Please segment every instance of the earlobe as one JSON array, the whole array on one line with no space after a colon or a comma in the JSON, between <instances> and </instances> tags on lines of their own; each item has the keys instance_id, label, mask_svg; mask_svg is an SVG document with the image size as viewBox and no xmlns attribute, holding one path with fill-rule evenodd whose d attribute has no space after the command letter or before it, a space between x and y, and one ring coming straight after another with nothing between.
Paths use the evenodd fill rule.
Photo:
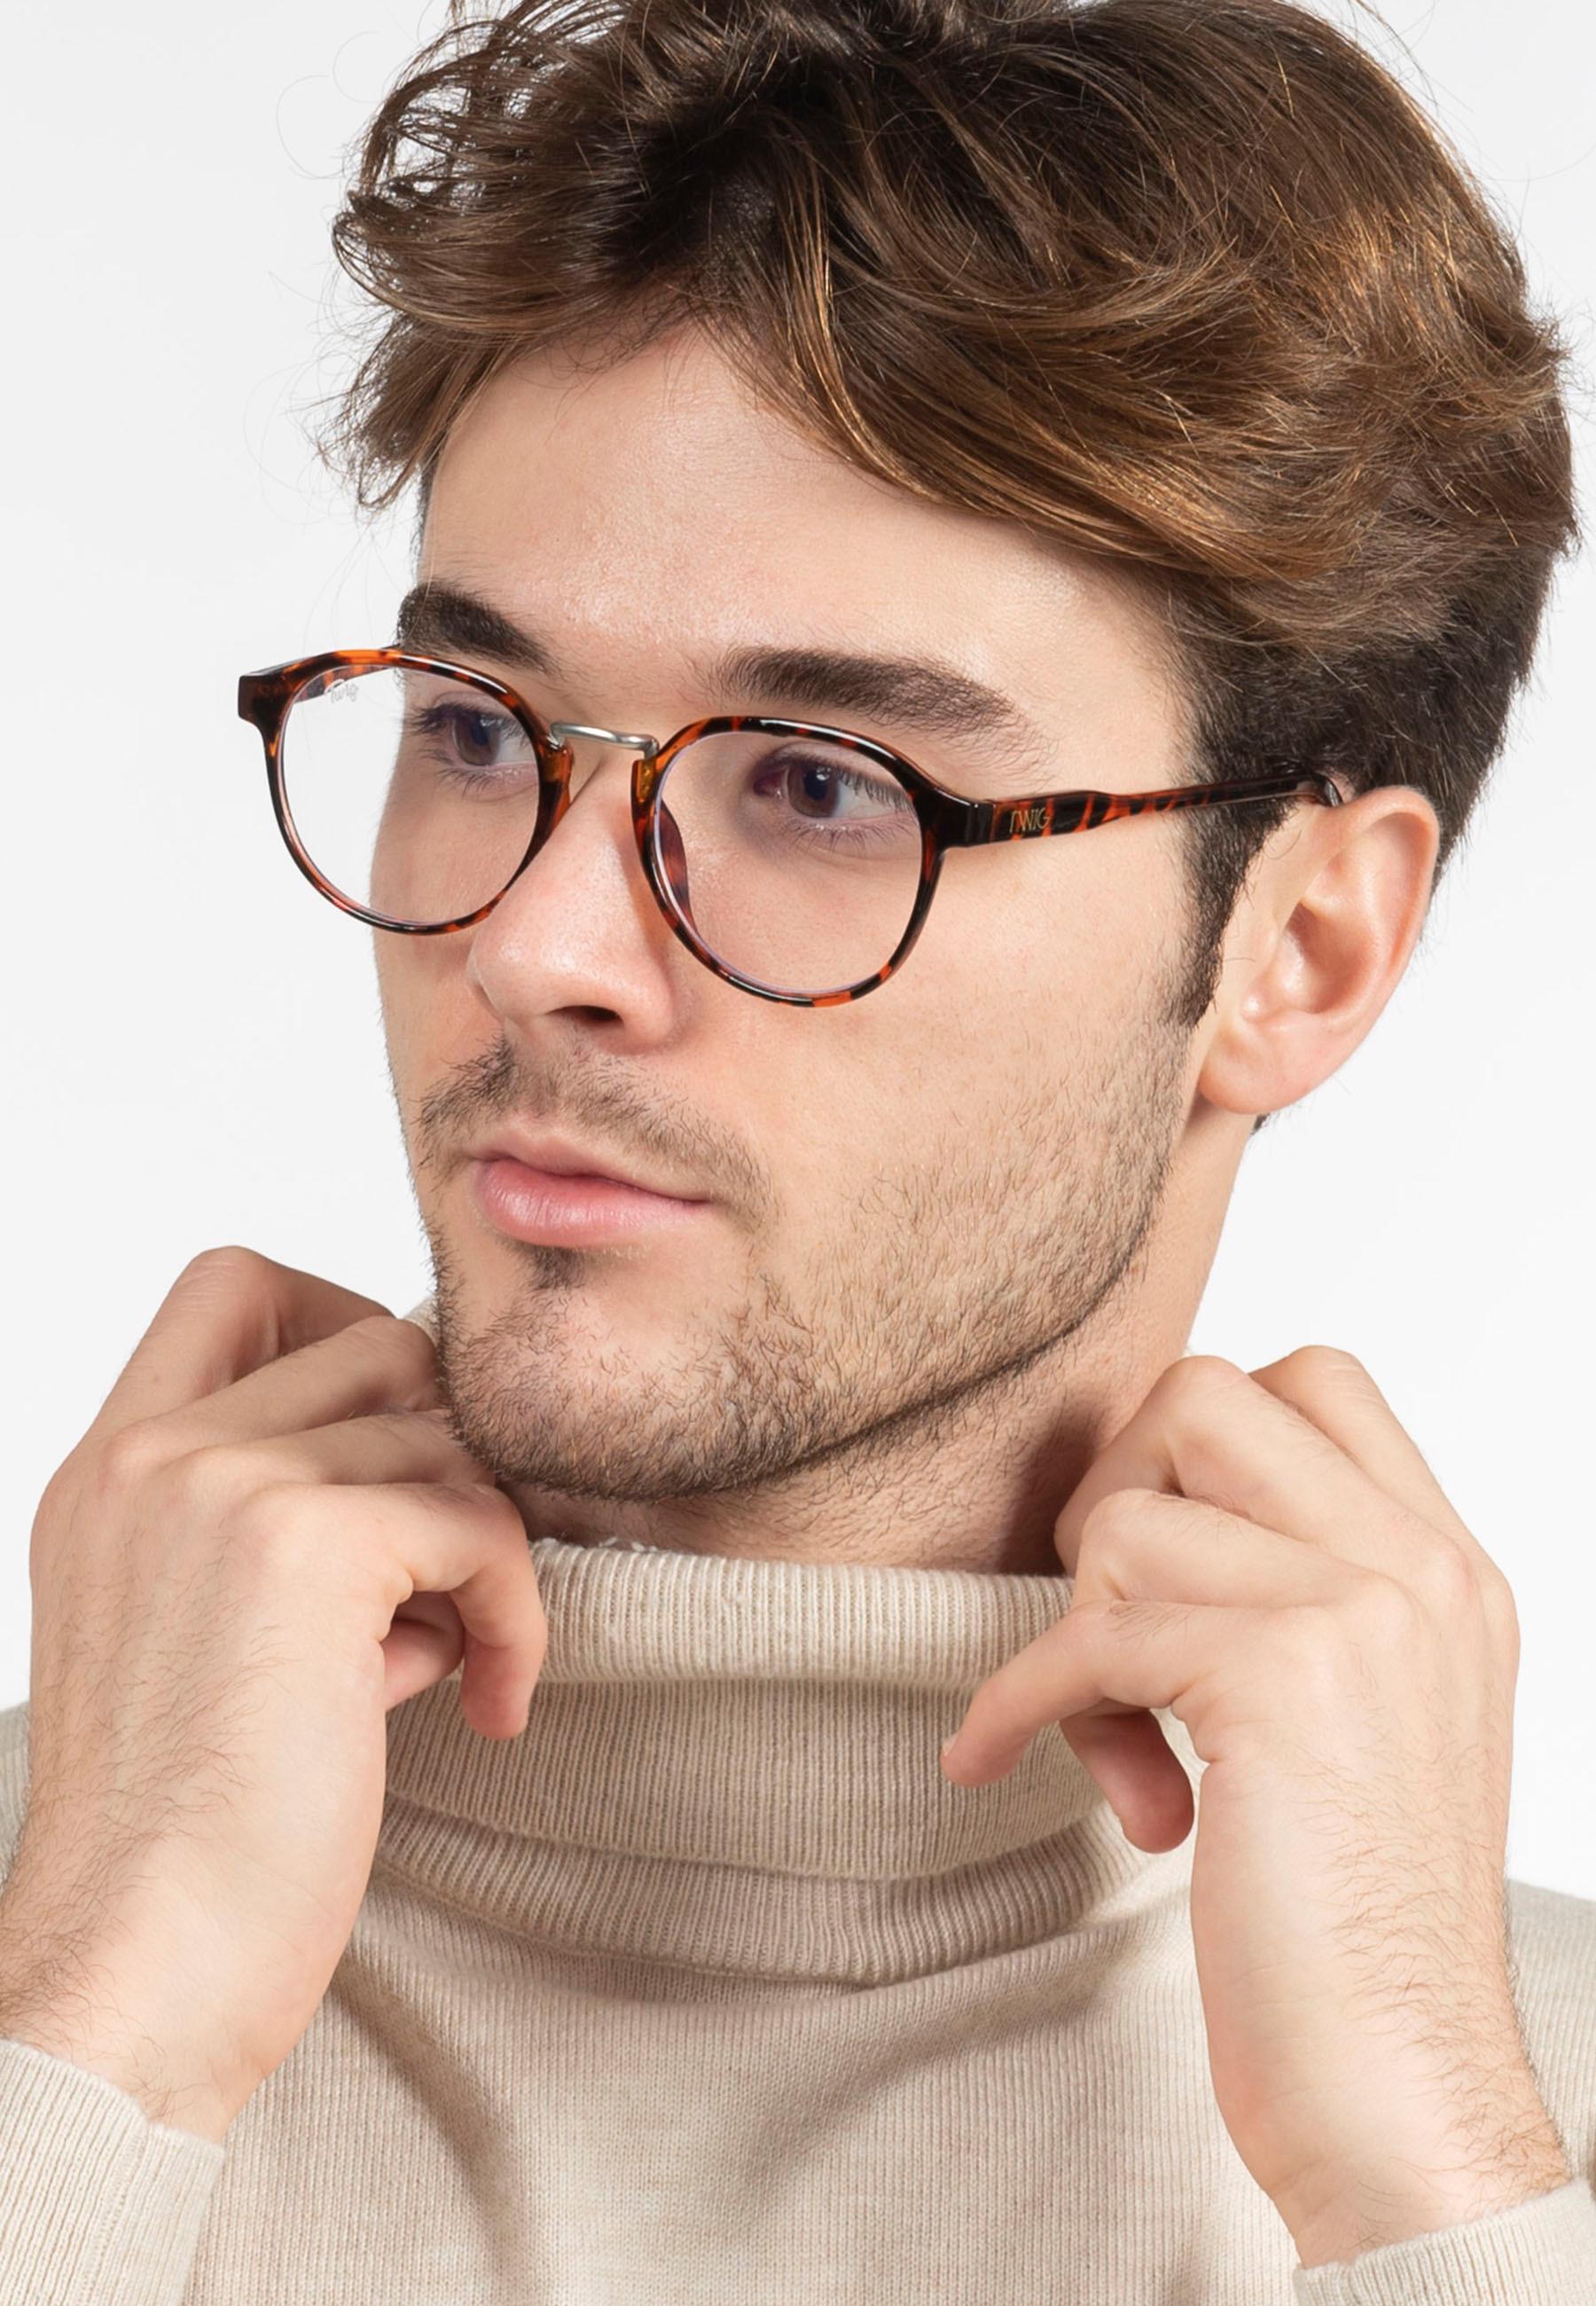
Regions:
<instances>
[{"instance_id":1,"label":"earlobe","mask_svg":"<svg viewBox=\"0 0 1596 2306\"><path fill-rule=\"evenodd\" d=\"M1439 823L1430 801L1414 788L1383 786L1315 819L1308 840L1296 822L1267 846L1229 926L1215 1023L1197 1084L1199 1094L1220 1109L1250 1115L1271 1112L1299 1100L1340 1067L1371 1029L1406 969L1427 916L1439 842Z\"/></svg>"}]
</instances>

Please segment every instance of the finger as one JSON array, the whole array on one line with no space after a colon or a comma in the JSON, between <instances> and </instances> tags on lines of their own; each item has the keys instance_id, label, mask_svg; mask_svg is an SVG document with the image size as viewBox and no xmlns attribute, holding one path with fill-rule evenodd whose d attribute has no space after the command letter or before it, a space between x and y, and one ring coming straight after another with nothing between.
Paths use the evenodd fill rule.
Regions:
<instances>
[{"instance_id":1,"label":"finger","mask_svg":"<svg viewBox=\"0 0 1596 2306\"><path fill-rule=\"evenodd\" d=\"M1322 1550L1247 1522L1207 1502L1159 1491L1124 1490L1104 1499L1088 1519L1071 1591L1071 1610L1090 1601L1144 1601L1266 1610L1286 1603L1336 1602L1345 1599L1348 1578L1362 1575ZM1193 1818L1190 1778L1151 1712L1115 1710L1058 1718L1058 1726L1108 1798L1131 1841L1151 1850L1173 1848L1186 1835Z\"/></svg>"},{"instance_id":2,"label":"finger","mask_svg":"<svg viewBox=\"0 0 1596 2306\"><path fill-rule=\"evenodd\" d=\"M435 1349L418 1326L380 1312L353 1322L240 1378L221 1390L169 1413L160 1422L161 1432L175 1449L184 1450L291 1436L390 1411L420 1413L441 1406Z\"/></svg>"},{"instance_id":3,"label":"finger","mask_svg":"<svg viewBox=\"0 0 1596 2306\"><path fill-rule=\"evenodd\" d=\"M448 1413L441 1409L380 1411L260 1440L213 1445L206 1456L219 1489L239 1492L289 1482L320 1486L360 1486L398 1482L481 1484L495 1478L451 1435Z\"/></svg>"},{"instance_id":4,"label":"finger","mask_svg":"<svg viewBox=\"0 0 1596 2306\"><path fill-rule=\"evenodd\" d=\"M1190 1830L1196 1814L1192 1783L1185 1766L1172 1750L1155 1712L1139 1710L1112 1716L1085 1712L1059 1722L1058 1728L1109 1801L1129 1840L1143 1849L1156 1851L1175 1848Z\"/></svg>"},{"instance_id":5,"label":"finger","mask_svg":"<svg viewBox=\"0 0 1596 2306\"><path fill-rule=\"evenodd\" d=\"M1070 1606L1091 1600L1119 1599L1264 1609L1291 1604L1340 1603L1348 1598L1349 1584L1368 1575L1341 1558L1249 1521L1206 1500L1160 1490L1124 1489L1102 1499L1085 1523Z\"/></svg>"},{"instance_id":6,"label":"finger","mask_svg":"<svg viewBox=\"0 0 1596 2306\"><path fill-rule=\"evenodd\" d=\"M494 1488L423 1485L406 1491L419 1508L398 1529L398 1555L413 1590L448 1593L460 1615L464 1636L463 1708L473 1726L496 1736L520 1730L547 1650L547 1619L530 1557L526 1527L512 1500Z\"/></svg>"},{"instance_id":7,"label":"finger","mask_svg":"<svg viewBox=\"0 0 1596 2306\"><path fill-rule=\"evenodd\" d=\"M976 1691L943 1767L962 1784L986 1783L1012 1768L1042 1727L1083 1712L1167 1708L1227 1665L1233 1675L1236 1644L1254 1629L1254 1612L1199 1605L1105 1598L1074 1605L1057 1623L1015 1654Z\"/></svg>"},{"instance_id":8,"label":"finger","mask_svg":"<svg viewBox=\"0 0 1596 2306\"><path fill-rule=\"evenodd\" d=\"M86 1441L195 1403L298 1348L331 1337L352 1323L388 1311L378 1302L319 1276L284 1265L240 1246L202 1251L177 1277L87 1431Z\"/></svg>"},{"instance_id":9,"label":"finger","mask_svg":"<svg viewBox=\"0 0 1596 2306\"><path fill-rule=\"evenodd\" d=\"M396 1613L390 1630L381 1642L385 1665L384 1704L387 1711L448 1677L461 1661L464 1651L464 1631L457 1610L448 1596L418 1593Z\"/></svg>"},{"instance_id":10,"label":"finger","mask_svg":"<svg viewBox=\"0 0 1596 2306\"><path fill-rule=\"evenodd\" d=\"M1136 1413L1088 1469L1055 1523L1055 1542L1067 1568L1076 1560L1087 1517L1107 1495L1121 1488L1177 1490L1300 1542L1315 1544L1361 1566L1397 1574L1414 1552L1416 1533L1407 1512L1302 1413L1256 1382L1233 1363L1211 1356L1190 1356L1164 1371Z\"/></svg>"},{"instance_id":11,"label":"finger","mask_svg":"<svg viewBox=\"0 0 1596 2306\"><path fill-rule=\"evenodd\" d=\"M183 1505L210 1510L256 1510L264 1493L343 1488L378 1488L385 1482L453 1482L464 1489L493 1482L492 1474L451 1436L444 1409L394 1409L364 1418L344 1418L294 1434L271 1434L263 1441L225 1441L175 1455L164 1474Z\"/></svg>"},{"instance_id":12,"label":"finger","mask_svg":"<svg viewBox=\"0 0 1596 2306\"><path fill-rule=\"evenodd\" d=\"M1356 1357L1337 1348L1310 1345L1250 1373L1255 1382L1302 1413L1389 1494L1406 1505L1416 1516L1454 1533L1466 1531L1414 1440L1399 1422L1372 1376Z\"/></svg>"}]
</instances>

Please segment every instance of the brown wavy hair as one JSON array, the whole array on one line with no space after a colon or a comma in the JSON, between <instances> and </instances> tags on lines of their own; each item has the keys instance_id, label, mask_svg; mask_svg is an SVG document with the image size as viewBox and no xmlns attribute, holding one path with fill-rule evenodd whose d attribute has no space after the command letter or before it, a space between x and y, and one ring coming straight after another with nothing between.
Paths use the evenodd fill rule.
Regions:
<instances>
[{"instance_id":1,"label":"brown wavy hair","mask_svg":"<svg viewBox=\"0 0 1596 2306\"><path fill-rule=\"evenodd\" d=\"M446 30L418 54L370 123L332 237L338 262L383 310L320 446L373 509L417 479L420 517L443 438L482 383L523 353L595 335L615 359L690 320L807 436L874 475L940 502L1014 520L1113 561L1156 595L1190 711L1191 773L1250 776L1301 765L1339 769L1355 790L1396 781L1422 790L1438 814L1443 866L1470 816L1529 667L1553 566L1577 539L1558 331L1532 309L1512 235L1427 115L1374 58L1319 15L1273 0L533 0L472 18L456 0ZM1178 1021L1194 1025L1215 992L1220 935L1257 851L1284 810L1264 807L1189 818L1192 907Z\"/></svg>"}]
</instances>

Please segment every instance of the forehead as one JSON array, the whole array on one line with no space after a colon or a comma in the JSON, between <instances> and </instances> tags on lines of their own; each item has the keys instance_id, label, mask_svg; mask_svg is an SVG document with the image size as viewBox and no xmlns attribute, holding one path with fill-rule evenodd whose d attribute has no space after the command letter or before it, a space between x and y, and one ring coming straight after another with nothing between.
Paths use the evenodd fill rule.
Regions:
<instances>
[{"instance_id":1,"label":"forehead","mask_svg":"<svg viewBox=\"0 0 1596 2306\"><path fill-rule=\"evenodd\" d=\"M1074 731L1088 744L1166 756L1174 698L1155 611L1116 569L1011 522L940 504L870 475L797 431L698 330L685 326L624 361L555 352L524 358L492 380L453 427L435 474L416 576L456 580L538 632L590 702L670 701L687 717L717 704L680 688L680 667L755 643L933 656L1013 696L1069 753Z\"/></svg>"}]
</instances>

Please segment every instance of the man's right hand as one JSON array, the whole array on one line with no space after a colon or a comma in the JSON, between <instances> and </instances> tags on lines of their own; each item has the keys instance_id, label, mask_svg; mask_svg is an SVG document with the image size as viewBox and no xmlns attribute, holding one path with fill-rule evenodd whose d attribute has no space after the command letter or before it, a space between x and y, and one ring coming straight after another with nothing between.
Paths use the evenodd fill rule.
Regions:
<instances>
[{"instance_id":1,"label":"man's right hand","mask_svg":"<svg viewBox=\"0 0 1596 2306\"><path fill-rule=\"evenodd\" d=\"M15 1859L0 1895L0 2037L26 2041L102 2073L137 2097L152 2118L219 2141L243 2103L303 2036L349 1940L371 1873L384 1803L388 1709L446 1678L464 1656L461 1711L484 1737L518 1735L544 1658L548 1628L519 1509L449 1432L431 1337L370 1299L240 1247L205 1251L180 1275L88 1431L47 1485L29 1551L33 1604L28 1799Z\"/></svg>"}]
</instances>

